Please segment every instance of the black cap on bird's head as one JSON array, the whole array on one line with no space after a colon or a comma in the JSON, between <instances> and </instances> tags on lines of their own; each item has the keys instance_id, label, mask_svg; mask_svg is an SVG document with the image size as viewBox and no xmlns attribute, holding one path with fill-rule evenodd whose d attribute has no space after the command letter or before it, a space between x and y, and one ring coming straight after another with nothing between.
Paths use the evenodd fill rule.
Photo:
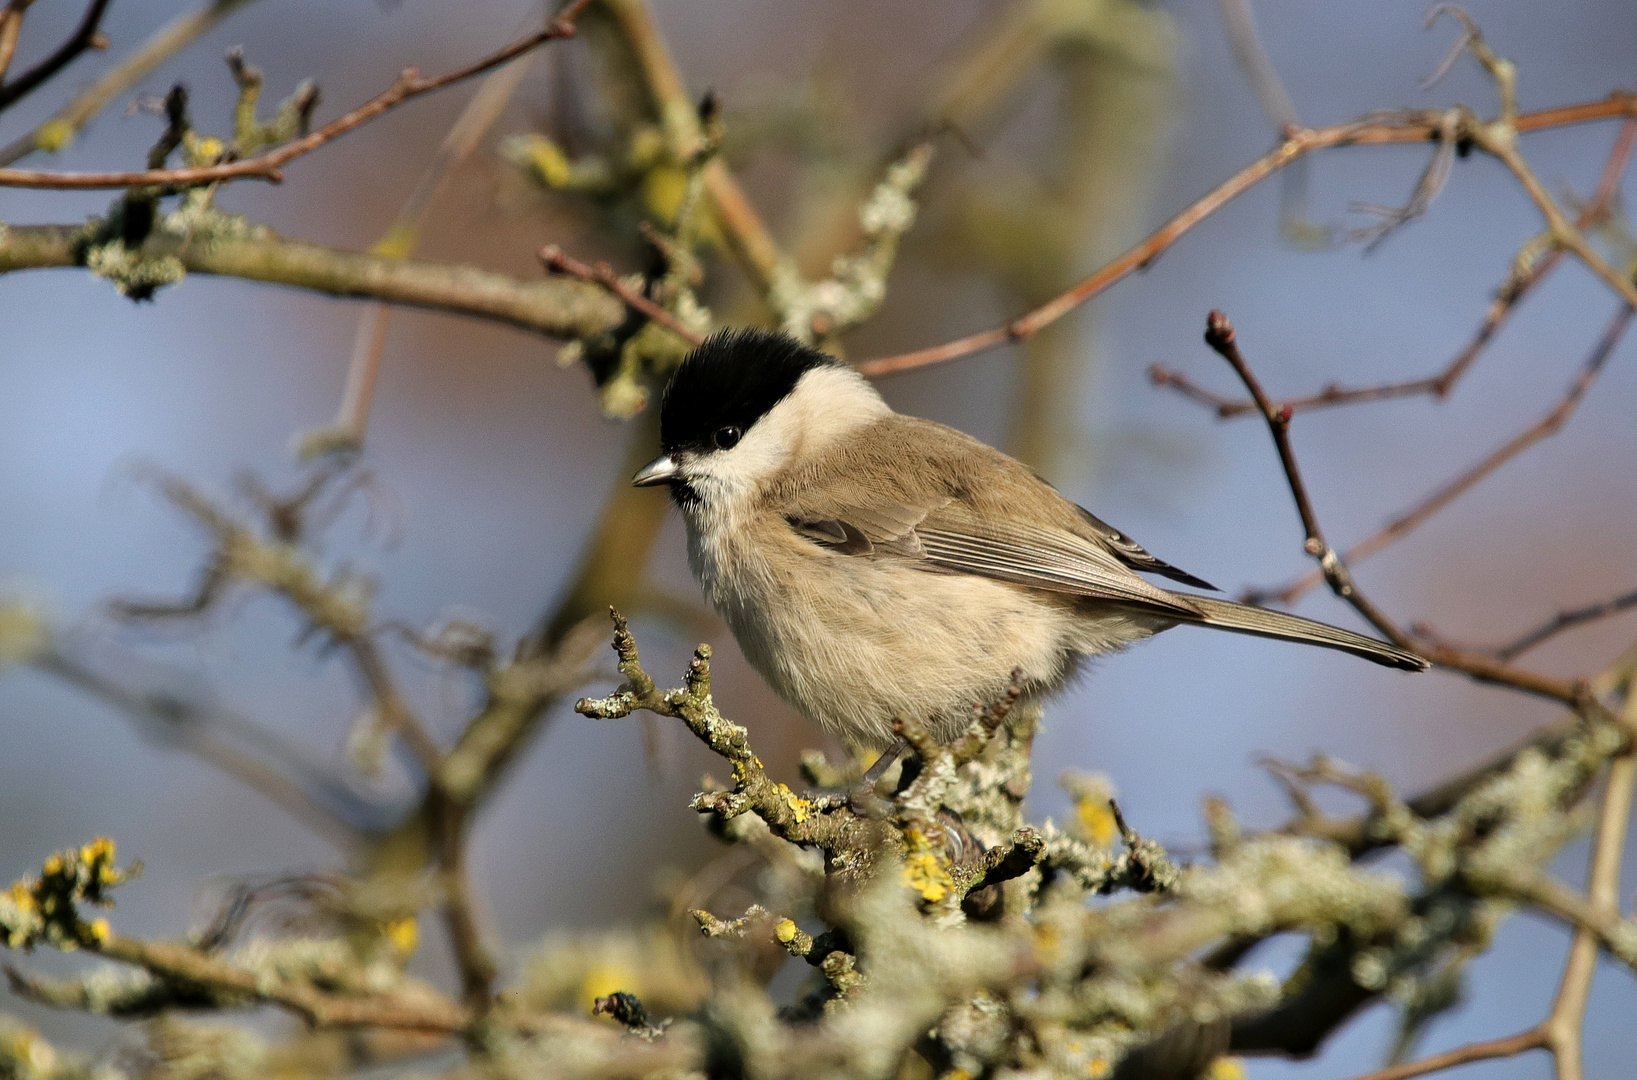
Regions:
<instances>
[{"instance_id":1,"label":"black cap on bird's head","mask_svg":"<svg viewBox=\"0 0 1637 1080\"><path fill-rule=\"evenodd\" d=\"M733 428L742 433L793 391L803 374L815 368L843 364L839 359L807 346L781 332L755 328L725 330L712 335L684 360L664 392L660 423L661 446L668 453L682 448L711 449L721 428Z\"/></svg>"},{"instance_id":2,"label":"black cap on bird's head","mask_svg":"<svg viewBox=\"0 0 1637 1080\"><path fill-rule=\"evenodd\" d=\"M639 472L632 480L638 487L677 480L676 455L680 452L706 452L717 449L730 449L758 420L792 392L804 374L818 367L845 366L841 360L805 345L781 332L755 328L723 330L710 336L683 361L664 392L660 417L660 438L664 455Z\"/></svg>"}]
</instances>

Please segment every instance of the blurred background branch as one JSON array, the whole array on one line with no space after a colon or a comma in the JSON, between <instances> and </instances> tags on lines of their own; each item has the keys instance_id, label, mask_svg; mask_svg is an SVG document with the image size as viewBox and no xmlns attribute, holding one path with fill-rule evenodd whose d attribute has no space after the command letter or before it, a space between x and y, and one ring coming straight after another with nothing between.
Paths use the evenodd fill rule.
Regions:
<instances>
[{"instance_id":1,"label":"blurred background branch","mask_svg":"<svg viewBox=\"0 0 1637 1080\"><path fill-rule=\"evenodd\" d=\"M1505 646L1460 647L1397 611L1450 606L1355 580L1352 564L1478 497L1479 481L1621 392L1613 361L1637 299L1619 188L1637 133L1631 93L1520 113L1518 70L1455 8L1456 41L1430 84L1472 55L1501 104L1491 119L1456 104L1307 127L1244 2L1219 3L1226 45L1281 142L1138 242L1150 203L1177 204L1159 181L1185 72L1173 15L1136 0L1014 0L974 13L957 41L929 21L880 57L939 56L885 107L818 59L808 84L769 105L691 74L702 36L675 8L631 0L580 0L530 16L510 45L429 79L408 68L388 90L312 131L316 81L259 113L266 75L235 47L226 83L170 84L157 143L118 148L105 171L0 170L45 217L74 221L73 191L122 189L84 224L0 224L0 271L77 267L144 302L191 273L368 300L345 366L331 342L318 371L346 374L334 423L297 437L300 476L286 491L249 476L221 496L182 473L137 471L206 542L192 586L171 599L110 601L74 628L21 594L0 604L0 660L109 708L145 737L213 765L330 845L297 857L234 851L235 872L191 928L177 929L178 860L135 887L103 838L51 855L0 895L0 939L95 959L7 971L18 999L35 1006L142 1022L96 1059L0 1017L0 1073L25 1080L323 1079L385 1066L458 1078L548 1076L1239 1078L1243 1056L1310 1057L1380 1002L1398 1018L1379 1080L1548 1049L1562 1080L1582 1080L1590 1047L1621 1044L1595 1022L1594 969L1637 966L1637 926L1619 899L1632 797L1637 648L1618 636L1633 596L1539 573L1542 595L1611 598L1561 612ZM1493 725L1405 799L1383 771L1268 759L1291 812L1281 826L1248 828L1224 798L1206 805L1207 852L1152 837L1178 800L1071 771L1057 796L1032 788L1032 762L1057 758L1039 710L996 701L948 748L902 717L909 754L867 788L851 747L792 753L732 651L700 646L668 692L639 660L671 666L681 634L726 641L719 624L679 590L664 498L625 482L658 443L653 396L693 345L722 325L774 324L884 375L1019 342L1011 399L953 367L896 384L975 399L1014 453L1067 484L1108 446L1082 438L1093 356L1115 347L1071 312L1159 257L1277 171L1284 238L1318 255L1331 236L1309 218L1311 151L1398 144L1426 155L1405 206L1354 205L1381 220L1351 238L1400 250L1445 215L1470 149L1498 161L1547 226L1516 246L1496 215L1467 230L1518 251L1477 333L1438 375L1405 380L1376 358L1388 336L1321 328L1327 346L1363 341L1374 365L1370 384L1273 401L1221 316L1206 335L1247 387L1247 402L1155 365L1152 378L1225 417L1262 415L1317 571L1276 596L1290 603L1319 581L1394 641L1492 688L1483 721L1521 700L1524 737L1497 755ZM1294 412L1448 393L1568 253L1621 301L1567 390L1514 394L1552 406L1483 459L1346 553L1330 548L1329 479L1291 440ZM574 532L492 526L467 503L417 531L449 542L436 562L333 551L336 521L377 514L379 461L393 453L419 347L432 351L455 458L546 428L556 450L490 502L527 503L543 484L576 484ZM1427 1030L1451 1017L1512 913L1521 909L1565 932L1561 982L1533 1027L1415 1058ZM1 152L3 163L68 146L90 118L247 3L218 0L180 15ZM593 386L507 428L481 359L484 324L512 327L532 371L544 336ZM93 0L53 48L5 78L42 12L19 0L0 10L0 105L23 117L72 60L102 43L108 4ZM1589 201L1553 197L1516 137L1603 119L1624 119ZM1447 719L1452 683L1407 700L1379 687L1330 693L1302 674L1303 711L1327 714L1317 742L1347 738L1349 704L1374 725ZM297 202L349 196L390 208L317 244L278 236L295 212L263 180L311 152ZM441 610L485 559L505 566L502 631L465 611L420 612L401 583L436 580ZM377 140L444 131L388 153L350 133L413 97L488 72L458 116L428 104L375 126ZM263 639L230 656L230 693L194 673L224 634L255 626L268 597L294 649ZM574 758L639 714L649 785ZM247 325L212 338L201 314L182 342L233 355L236 388L281 334ZM525 951L495 909L522 894L551 936ZM596 660L614 607L618 685L564 713L581 686L612 677ZM1229 277L1167 279L1192 324ZM893 349L1008 310L1027 312L986 331L906 354ZM1516 657L1574 629L1599 644L1520 666ZM1407 453L1396 483L1365 476L1388 499L1438 459ZM230 134L195 128L199 101L232 102ZM1563 855L1589 829L1586 887L1569 886ZM455 317L456 338L407 313L395 338L389 304ZM631 883L661 863L675 865L655 909ZM47 822L49 832L138 825L85 814ZM1518 561L1552 570L1573 526L1554 521L1550 550ZM1259 328L1256 369L1274 368L1287 337ZM686 833L675 776L692 768L699 776ZM1257 536L1279 535L1269 516L1235 490ZM1247 451L1243 490L1279 474ZM539 836L588 838L580 851L540 853ZM45 340L69 337L83 317L53 313ZM853 13L837 48L872 50ZM1144 323L1145 349L1164 355L1169 326ZM268 859L323 868L242 876ZM228 1019L264 1006L301 1025ZM595 929L569 931L574 886ZM1554 165L1573 132L1533 142ZM1154 702L1178 682L1175 668L1143 685ZM48 288L68 298L87 275L52 275ZM538 783L543 759L585 773ZM157 314L197 301L192 288L161 297ZM529 582L555 579L557 598L537 607ZM527 539L503 557L484 554L495 535ZM95 913L121 887L120 929ZM470 266L455 233L485 234ZM1254 674L1256 716L1278 712ZM1212 545L1232 532L1225 513L1204 532ZM550 112L531 64L550 65ZM619 448L594 424L626 420ZM1183 148L1227 142L1209 126ZM277 302L246 290L234 311ZM1441 546L1468 560L1470 536Z\"/></svg>"}]
</instances>

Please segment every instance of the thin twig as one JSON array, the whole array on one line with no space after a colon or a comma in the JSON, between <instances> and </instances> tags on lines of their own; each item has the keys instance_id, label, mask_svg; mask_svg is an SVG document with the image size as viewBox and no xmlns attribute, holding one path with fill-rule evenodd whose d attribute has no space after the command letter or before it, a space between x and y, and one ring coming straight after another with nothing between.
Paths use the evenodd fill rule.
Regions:
<instances>
[{"instance_id":1,"label":"thin twig","mask_svg":"<svg viewBox=\"0 0 1637 1080\"><path fill-rule=\"evenodd\" d=\"M70 142L78 131L112 99L141 80L190 43L250 0L207 0L202 5L177 17L154 34L138 48L72 98L69 103L33 129L0 150L0 166L10 165L37 150L60 150Z\"/></svg>"},{"instance_id":2,"label":"thin twig","mask_svg":"<svg viewBox=\"0 0 1637 1080\"><path fill-rule=\"evenodd\" d=\"M1619 917L1621 863L1637 780L1637 756L1629 746L1610 763L1588 874L1587 903L1605 917ZM1557 1080L1585 1080L1582 1058L1584 1020L1601 943L1596 932L1583 927L1576 930L1552 1009L1540 1029L1557 1062ZM1622 719L1629 725L1637 722L1637 695L1628 685Z\"/></svg>"},{"instance_id":3,"label":"thin twig","mask_svg":"<svg viewBox=\"0 0 1637 1080\"><path fill-rule=\"evenodd\" d=\"M1620 342L1633 317L1633 308L1622 306L1612 319L1565 393L1546 414L1462 473L1442 486L1414 507L1398 516L1375 533L1347 549L1342 557L1349 563L1356 563L1389 546L1412 531L1525 449L1555 434L1567 421ZM1269 590L1253 590L1247 595L1252 602L1272 601L1288 605L1323 581L1322 572L1313 571L1281 588ZM1500 659L1511 659L1498 653Z\"/></svg>"},{"instance_id":4,"label":"thin twig","mask_svg":"<svg viewBox=\"0 0 1637 1080\"><path fill-rule=\"evenodd\" d=\"M605 0L606 6L627 43L670 146L671 155L679 162L691 161L705 139L697 111L664 40L643 0ZM784 258L769 230L720 156L705 162L701 174L706 195L738 261L765 294Z\"/></svg>"},{"instance_id":5,"label":"thin twig","mask_svg":"<svg viewBox=\"0 0 1637 1080\"><path fill-rule=\"evenodd\" d=\"M1384 119L1368 118L1330 127L1289 132L1279 147L1241 170L1158 229L1146 239L1045 304L998 327L929 348L863 362L856 366L865 375L875 377L931 365L977 353L1002 344L1023 340L1136 271L1150 264L1194 227L1230 201L1300 157L1317 150L1346 145L1391 145L1432 141L1439 136L1441 111L1410 111ZM1637 116L1637 95L1619 90L1605 99L1517 116L1515 128L1521 133L1604 119Z\"/></svg>"},{"instance_id":6,"label":"thin twig","mask_svg":"<svg viewBox=\"0 0 1637 1080\"><path fill-rule=\"evenodd\" d=\"M376 252L399 258L409 258L417 246L426 216L454 170L467 158L501 114L527 72L530 57L524 56L490 73L450 129L381 242L376 245ZM362 448L392 311L390 303L373 303L360 319L340 407L331 429L315 433L303 442L329 449L339 446L352 451Z\"/></svg>"},{"instance_id":7,"label":"thin twig","mask_svg":"<svg viewBox=\"0 0 1637 1080\"><path fill-rule=\"evenodd\" d=\"M1344 387L1334 383L1310 396L1282 399L1277 407L1295 412L1406 397L1428 395L1442 401L1500 331L1520 304L1561 262L1565 251L1555 246L1537 258L1527 257L1528 247L1520 254L1506 280L1498 287L1481 324L1467 344L1436 375L1361 387ZM1578 229L1592 228L1608 216L1637 139L1637 118L1622 124L1591 199L1575 219ZM1170 386L1180 394L1213 410L1221 419L1249 416L1257 411L1253 401L1226 397L1199 385L1180 372L1155 364L1148 371L1154 385Z\"/></svg>"},{"instance_id":8,"label":"thin twig","mask_svg":"<svg viewBox=\"0 0 1637 1080\"><path fill-rule=\"evenodd\" d=\"M110 0L91 0L76 30L54 51L14 79L0 86L0 110L6 109L53 77L84 52L102 43L99 27ZM5 58L9 66L10 56Z\"/></svg>"},{"instance_id":9,"label":"thin twig","mask_svg":"<svg viewBox=\"0 0 1637 1080\"><path fill-rule=\"evenodd\" d=\"M1207 318L1206 343L1227 360L1242 380L1268 425L1306 534L1304 548L1319 564L1323 576L1337 595L1348 602L1391 640L1403 647L1414 648L1411 638L1356 589L1347 566L1324 538L1299 469L1289 437L1290 412L1273 406L1239 350L1231 322L1219 311L1211 311Z\"/></svg>"},{"instance_id":10,"label":"thin twig","mask_svg":"<svg viewBox=\"0 0 1637 1080\"><path fill-rule=\"evenodd\" d=\"M1374 1071L1354 1077L1353 1080L1407 1080L1474 1062L1515 1056L1547 1045L1544 1034L1538 1029L1532 1029L1509 1037L1469 1044L1415 1061Z\"/></svg>"},{"instance_id":11,"label":"thin twig","mask_svg":"<svg viewBox=\"0 0 1637 1080\"><path fill-rule=\"evenodd\" d=\"M641 293L627 286L607 262L600 262L593 266L570 257L555 244L547 244L539 250L538 257L550 270L600 284L622 300L628 307L664 327L696 347L703 343L704 337L689 328L675 316Z\"/></svg>"},{"instance_id":12,"label":"thin twig","mask_svg":"<svg viewBox=\"0 0 1637 1080\"><path fill-rule=\"evenodd\" d=\"M1508 686L1579 707L1585 698L1577 682L1553 678L1503 664L1492 657L1415 640L1358 589L1345 560L1324 540L1288 437L1290 413L1273 405L1240 353L1231 324L1221 312L1212 311L1207 320L1206 342L1233 366L1267 422L1306 533L1304 549L1319 562L1323 578L1334 592L1394 643L1421 656L1437 666L1457 670L1478 681Z\"/></svg>"},{"instance_id":13,"label":"thin twig","mask_svg":"<svg viewBox=\"0 0 1637 1080\"><path fill-rule=\"evenodd\" d=\"M0 11L0 82L3 82L13 60L20 37L21 28L26 10L34 0L10 0L3 11Z\"/></svg>"},{"instance_id":14,"label":"thin twig","mask_svg":"<svg viewBox=\"0 0 1637 1080\"><path fill-rule=\"evenodd\" d=\"M1491 651L1498 660L1509 661L1544 642L1560 632L1637 607L1637 589L1588 606L1561 611L1539 626L1506 645Z\"/></svg>"},{"instance_id":15,"label":"thin twig","mask_svg":"<svg viewBox=\"0 0 1637 1080\"><path fill-rule=\"evenodd\" d=\"M430 78L422 77L415 68L406 68L389 89L309 134L251 158L221 165L115 173L77 173L0 169L0 186L57 189L96 189L141 186L194 186L250 177L277 183L283 180L281 167L410 99L466 79L504 63L548 41L571 37L575 32L573 20L591 0L573 0L541 30L517 40L474 63Z\"/></svg>"}]
</instances>

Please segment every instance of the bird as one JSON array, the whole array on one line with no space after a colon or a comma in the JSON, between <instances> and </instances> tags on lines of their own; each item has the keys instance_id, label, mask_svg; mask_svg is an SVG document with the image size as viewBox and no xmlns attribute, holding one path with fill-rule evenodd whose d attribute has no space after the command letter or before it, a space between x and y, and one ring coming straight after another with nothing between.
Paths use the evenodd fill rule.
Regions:
<instances>
[{"instance_id":1,"label":"bird","mask_svg":"<svg viewBox=\"0 0 1637 1080\"><path fill-rule=\"evenodd\" d=\"M688 354L669 381L660 406L661 454L632 477L634 486L666 486L685 523L690 569L752 666L797 713L863 750L901 747L894 722L911 717L941 743L957 739L979 710L1015 689L1029 702L1046 699L1069 683L1087 658L1108 654L1178 625L1198 626L1337 649L1395 669L1424 671L1427 661L1395 645L1309 619L1153 584L1144 574L1215 592L1209 583L1154 556L1128 536L1072 502L1020 461L951 427L894 411L871 384L845 362L777 331L743 328L716 332Z\"/></svg>"}]
</instances>

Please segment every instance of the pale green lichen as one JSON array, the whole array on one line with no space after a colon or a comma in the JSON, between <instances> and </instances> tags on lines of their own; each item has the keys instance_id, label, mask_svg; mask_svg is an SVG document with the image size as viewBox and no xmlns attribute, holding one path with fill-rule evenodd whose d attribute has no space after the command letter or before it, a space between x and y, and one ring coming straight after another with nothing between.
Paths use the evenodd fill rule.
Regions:
<instances>
[{"instance_id":1,"label":"pale green lichen","mask_svg":"<svg viewBox=\"0 0 1637 1080\"><path fill-rule=\"evenodd\" d=\"M914 196L926 174L932 155L931 143L919 143L889 169L860 208L859 219L864 241L857 253L835 258L829 279L808 283L791 261L777 265L768 291L768 302L779 314L781 327L802 342L826 339L867 319L878 310L886 295L887 280L896 257L899 242L917 218Z\"/></svg>"},{"instance_id":2,"label":"pale green lichen","mask_svg":"<svg viewBox=\"0 0 1637 1080\"><path fill-rule=\"evenodd\" d=\"M110 281L121 294L136 300L150 299L158 289L181 281L186 276L186 268L180 259L170 254L147 254L140 248L134 251L128 250L121 238L88 247L85 254L85 266L95 275Z\"/></svg>"}]
</instances>

